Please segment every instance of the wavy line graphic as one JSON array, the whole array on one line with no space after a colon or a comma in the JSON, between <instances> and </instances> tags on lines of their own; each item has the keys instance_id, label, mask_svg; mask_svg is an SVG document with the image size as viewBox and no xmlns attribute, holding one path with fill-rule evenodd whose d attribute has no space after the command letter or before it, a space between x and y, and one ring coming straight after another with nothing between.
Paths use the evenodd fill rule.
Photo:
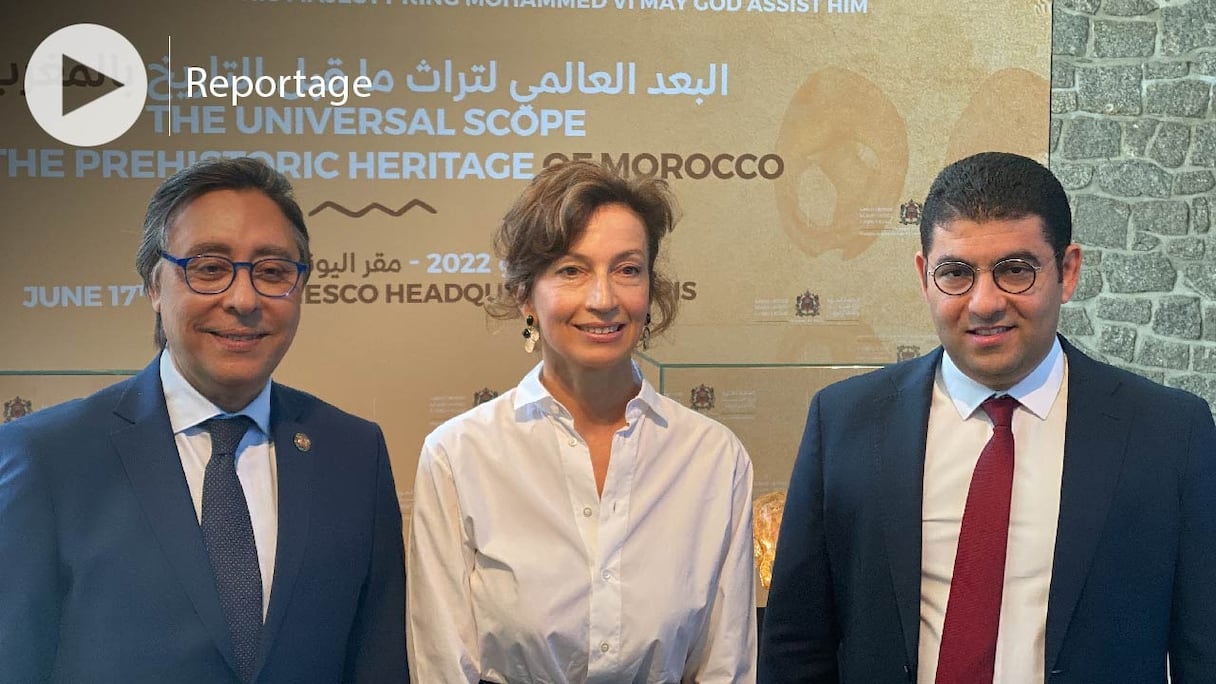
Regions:
<instances>
[{"instance_id":1,"label":"wavy line graphic","mask_svg":"<svg viewBox=\"0 0 1216 684\"><path fill-rule=\"evenodd\" d=\"M416 207L420 208L432 214L438 214L437 210L426 202L419 199L413 199L395 211L379 203L374 202L358 210L351 210L339 203L331 201L323 202L309 212L308 216L313 216L327 209L331 209L351 218L361 218L373 210L377 210L394 217L399 217Z\"/></svg>"}]
</instances>

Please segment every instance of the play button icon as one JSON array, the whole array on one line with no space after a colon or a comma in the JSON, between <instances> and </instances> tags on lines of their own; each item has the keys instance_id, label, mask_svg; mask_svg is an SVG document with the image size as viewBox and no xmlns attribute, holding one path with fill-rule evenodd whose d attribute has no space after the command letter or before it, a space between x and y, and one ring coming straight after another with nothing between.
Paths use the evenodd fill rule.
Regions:
<instances>
[{"instance_id":1,"label":"play button icon","mask_svg":"<svg viewBox=\"0 0 1216 684\"><path fill-rule=\"evenodd\" d=\"M30 59L24 82L27 102L32 115L45 132L63 143L84 147L103 145L122 135L133 125L143 111L147 89L146 68L137 50L124 36L104 26L82 23L64 27L51 34L36 48Z\"/></svg>"},{"instance_id":2,"label":"play button icon","mask_svg":"<svg viewBox=\"0 0 1216 684\"><path fill-rule=\"evenodd\" d=\"M102 72L94 70L65 54L62 58L63 87L62 108L62 115L66 115L106 94L124 86L122 82Z\"/></svg>"}]
</instances>

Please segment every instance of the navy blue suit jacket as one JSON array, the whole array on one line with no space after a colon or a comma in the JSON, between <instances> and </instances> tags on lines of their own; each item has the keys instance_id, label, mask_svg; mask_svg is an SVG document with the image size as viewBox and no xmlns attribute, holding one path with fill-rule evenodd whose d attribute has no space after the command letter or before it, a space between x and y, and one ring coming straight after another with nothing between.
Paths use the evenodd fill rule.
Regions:
<instances>
[{"instance_id":1,"label":"navy blue suit jacket","mask_svg":"<svg viewBox=\"0 0 1216 684\"><path fill-rule=\"evenodd\" d=\"M85 398L34 413L0 427L0 680L8 682L238 682L234 654L199 525L172 434L156 360L136 376ZM256 682L407 682L404 634L404 574L401 520L384 440L377 425L344 413L308 394L276 384L272 388L270 420L278 477L278 538L276 562ZM307 452L296 446L297 433L312 441Z\"/></svg>"},{"instance_id":2,"label":"navy blue suit jacket","mask_svg":"<svg viewBox=\"0 0 1216 684\"><path fill-rule=\"evenodd\" d=\"M1045 678L1048 683L1165 682L1168 651L1174 684L1216 683L1216 430L1208 405L1193 395L1165 387L1091 359L1063 340L1068 362L1068 403L1060 507L1045 634ZM813 399L788 493L764 624L759 667L759 682L883 684L916 680L921 577L921 506L924 454L933 380L942 351L827 387Z\"/></svg>"}]
</instances>

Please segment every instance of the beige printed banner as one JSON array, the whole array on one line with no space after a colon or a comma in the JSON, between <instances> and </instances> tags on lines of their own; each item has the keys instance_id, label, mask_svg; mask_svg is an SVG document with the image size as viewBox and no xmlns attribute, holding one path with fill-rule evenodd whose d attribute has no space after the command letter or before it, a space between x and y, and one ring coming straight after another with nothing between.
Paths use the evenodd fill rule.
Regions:
<instances>
[{"instance_id":1,"label":"beige printed banner","mask_svg":"<svg viewBox=\"0 0 1216 684\"><path fill-rule=\"evenodd\" d=\"M162 179L198 157L254 153L292 177L313 237L314 264L299 336L276 377L383 424L407 515L420 440L436 424L513 385L534 361L522 352L518 325L489 322L479 304L497 292L501 269L489 248L497 220L535 172L558 159L586 158L632 176L657 175L672 183L683 211L664 264L679 282L684 304L678 325L648 353L645 369L672 396L691 406L698 386L716 387L719 401L709 412L737 430L753 454L760 488L778 488L788 475L810 392L831 380L864 370L815 368L889 363L935 346L912 267L919 201L939 167L971 152L997 148L1047 158L1050 14L1047 2L976 3L959 0L606 0L236 1L180 3L122 0L97 9L50 3L0 26L0 255L7 261L0 273L0 399L31 401L33 411L119 378L55 374L138 370L151 360L152 313L132 267L146 201ZM59 143L36 126L21 93L26 63L41 39L59 27L83 21L101 22L128 37L147 64L148 90L143 114L130 132L100 148L78 148ZM110 86L87 69L63 74L65 93L87 100L89 87Z\"/></svg>"}]
</instances>

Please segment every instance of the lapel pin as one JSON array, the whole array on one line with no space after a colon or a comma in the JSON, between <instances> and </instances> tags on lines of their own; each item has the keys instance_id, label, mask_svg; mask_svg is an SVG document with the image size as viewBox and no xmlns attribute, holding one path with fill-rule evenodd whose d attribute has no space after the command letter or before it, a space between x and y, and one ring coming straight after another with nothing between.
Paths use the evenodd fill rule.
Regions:
<instances>
[{"instance_id":1,"label":"lapel pin","mask_svg":"<svg viewBox=\"0 0 1216 684\"><path fill-rule=\"evenodd\" d=\"M294 436L294 444L299 451L303 452L307 452L312 448L311 440L305 433L297 432Z\"/></svg>"}]
</instances>

